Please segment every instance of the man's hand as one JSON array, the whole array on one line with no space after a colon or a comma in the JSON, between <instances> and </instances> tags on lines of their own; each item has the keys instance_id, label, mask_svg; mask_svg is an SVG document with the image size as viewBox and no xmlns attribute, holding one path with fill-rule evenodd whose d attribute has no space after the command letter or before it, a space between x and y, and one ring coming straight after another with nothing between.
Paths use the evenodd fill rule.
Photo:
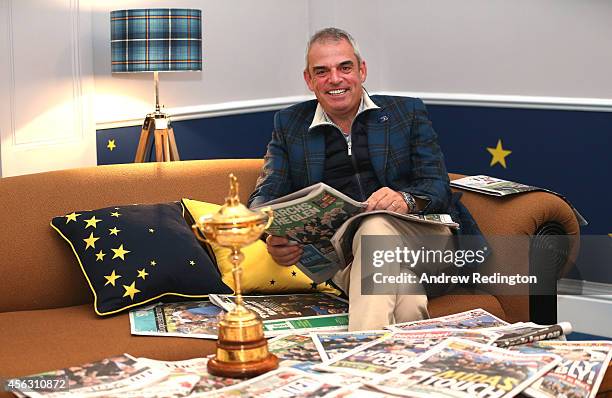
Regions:
<instances>
[{"instance_id":1,"label":"man's hand","mask_svg":"<svg viewBox=\"0 0 612 398\"><path fill-rule=\"evenodd\" d=\"M367 200L368 205L366 211L379 210L388 210L403 214L408 213L409 209L402 195L398 192L387 187L383 187L373 193Z\"/></svg>"},{"instance_id":2,"label":"man's hand","mask_svg":"<svg viewBox=\"0 0 612 398\"><path fill-rule=\"evenodd\" d=\"M280 265L289 266L294 265L301 257L303 253L302 247L298 244L290 244L288 238L270 235L266 239L267 249L272 258Z\"/></svg>"}]
</instances>

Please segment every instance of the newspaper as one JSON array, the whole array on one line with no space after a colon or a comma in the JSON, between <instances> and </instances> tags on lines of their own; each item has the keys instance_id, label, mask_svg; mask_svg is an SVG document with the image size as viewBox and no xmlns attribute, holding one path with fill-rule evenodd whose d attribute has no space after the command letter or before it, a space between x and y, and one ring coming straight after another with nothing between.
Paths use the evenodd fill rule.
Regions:
<instances>
[{"instance_id":1,"label":"newspaper","mask_svg":"<svg viewBox=\"0 0 612 398\"><path fill-rule=\"evenodd\" d=\"M439 328L464 329L472 329L489 328L509 325L510 324L480 308L450 315L418 321L405 322L387 326L386 328L396 331L409 330L421 330Z\"/></svg>"},{"instance_id":2,"label":"newspaper","mask_svg":"<svg viewBox=\"0 0 612 398\"><path fill-rule=\"evenodd\" d=\"M243 296L244 306L258 314L262 318L265 337L271 337L292 333L298 334L313 331L344 331L348 329L348 302L341 298L323 293L315 293L313 294L273 295L251 296ZM234 307L235 296L212 294L208 296L214 304L228 311Z\"/></svg>"},{"instance_id":3,"label":"newspaper","mask_svg":"<svg viewBox=\"0 0 612 398\"><path fill-rule=\"evenodd\" d=\"M279 358L279 366L292 367L306 371L311 371L312 366L321 362L321 357L310 334L290 334L288 335L281 335L273 338L268 341L268 350Z\"/></svg>"},{"instance_id":4,"label":"newspaper","mask_svg":"<svg viewBox=\"0 0 612 398\"><path fill-rule=\"evenodd\" d=\"M243 381L242 379L229 378L216 376L209 374L207 368L208 358L196 358L188 360L178 361L162 361L145 358L139 358L138 360L151 366L161 367L166 369L171 372L168 379L159 384L166 384L170 387L165 395L162 393L157 396L161 397L171 396L172 386L165 382L171 381L173 384L180 380L172 379L172 375L195 375L198 379L194 386L192 386L188 396L192 398L207 396L210 392L231 386L239 383ZM158 385L153 385L146 388L143 392L155 391ZM186 384L183 386L176 386L180 388L182 387L189 388Z\"/></svg>"},{"instance_id":5,"label":"newspaper","mask_svg":"<svg viewBox=\"0 0 612 398\"><path fill-rule=\"evenodd\" d=\"M532 344L514 347L513 349L523 353L547 353L556 354L562 357L562 361L553 369L526 389L524 394L537 398L569 397L576 398L594 398L606 372L612 356L612 341L574 341L570 342L554 341L541 341Z\"/></svg>"},{"instance_id":6,"label":"newspaper","mask_svg":"<svg viewBox=\"0 0 612 398\"><path fill-rule=\"evenodd\" d=\"M380 338L391 334L392 332L388 330L371 330L369 331L345 332L311 332L311 336L320 356L323 361L328 361L338 356L354 349L364 344L371 342Z\"/></svg>"},{"instance_id":7,"label":"newspaper","mask_svg":"<svg viewBox=\"0 0 612 398\"><path fill-rule=\"evenodd\" d=\"M484 175L477 175L475 176L469 176L454 180L449 183L451 187L463 189L489 195L501 197L525 192L538 191L550 193L557 196L566 202L570 207L574 213L580 225L584 226L588 225L588 222L569 201L563 195L547 189L527 185L515 182Z\"/></svg>"},{"instance_id":8,"label":"newspaper","mask_svg":"<svg viewBox=\"0 0 612 398\"><path fill-rule=\"evenodd\" d=\"M31 376L54 376L67 377L67 390L61 391L38 392L34 391L17 391L20 395L34 398L41 397L55 398L72 397L93 397L114 395L132 390L138 390L161 381L169 375L169 371L158 367L151 367L146 364L127 354L123 354L98 361L68 368L46 372Z\"/></svg>"},{"instance_id":9,"label":"newspaper","mask_svg":"<svg viewBox=\"0 0 612 398\"><path fill-rule=\"evenodd\" d=\"M179 398L189 396L192 391L200 379L200 375L186 373L173 369L167 378L157 383L138 390L122 391L122 392L104 395L105 398Z\"/></svg>"},{"instance_id":10,"label":"newspaper","mask_svg":"<svg viewBox=\"0 0 612 398\"><path fill-rule=\"evenodd\" d=\"M356 201L324 183L319 183L268 202L257 207L271 207L274 211L274 219L267 231L270 235L285 236L290 240L303 245L304 252L297 265L307 276L317 283L321 283L329 279L339 270L346 267L352 260L351 242L362 216L378 213L384 213L407 220L421 223L440 224L455 228L459 226L446 214L417 215L411 214L406 215L384 210L364 213L368 203Z\"/></svg>"},{"instance_id":11,"label":"newspaper","mask_svg":"<svg viewBox=\"0 0 612 398\"><path fill-rule=\"evenodd\" d=\"M396 395L388 394L374 389L368 386L364 385L351 385L335 391L325 396L324 398L398 398Z\"/></svg>"},{"instance_id":12,"label":"newspaper","mask_svg":"<svg viewBox=\"0 0 612 398\"><path fill-rule=\"evenodd\" d=\"M326 378L292 368L280 368L254 378L216 392L210 396L215 398L246 397L252 398L283 397L308 398L321 397L342 387Z\"/></svg>"},{"instance_id":13,"label":"newspaper","mask_svg":"<svg viewBox=\"0 0 612 398\"><path fill-rule=\"evenodd\" d=\"M188 302L168 303L160 303L137 309L131 310L129 314L131 329L131 333L135 335L166 336L199 338L210 339L216 339L218 332L217 327L219 314L224 310L208 301L192 301Z\"/></svg>"},{"instance_id":14,"label":"newspaper","mask_svg":"<svg viewBox=\"0 0 612 398\"><path fill-rule=\"evenodd\" d=\"M482 398L487 397L506 398L515 396L544 374L556 366L561 360L560 356L547 354L524 354L457 338L449 338L414 361L386 375L371 381L369 385L383 392L413 397L451 397Z\"/></svg>"},{"instance_id":15,"label":"newspaper","mask_svg":"<svg viewBox=\"0 0 612 398\"><path fill-rule=\"evenodd\" d=\"M540 325L529 322L525 323L518 323L492 329L503 334L492 344L503 348L511 346L529 343L541 340L546 340L563 338L572 332L572 325L568 322L562 322L552 325Z\"/></svg>"},{"instance_id":16,"label":"newspaper","mask_svg":"<svg viewBox=\"0 0 612 398\"><path fill-rule=\"evenodd\" d=\"M364 377L373 377L388 373L410 362L444 340L454 336L491 344L500 334L483 330L441 329L433 330L397 332L369 343L365 344L314 367L315 370L344 373Z\"/></svg>"}]
</instances>

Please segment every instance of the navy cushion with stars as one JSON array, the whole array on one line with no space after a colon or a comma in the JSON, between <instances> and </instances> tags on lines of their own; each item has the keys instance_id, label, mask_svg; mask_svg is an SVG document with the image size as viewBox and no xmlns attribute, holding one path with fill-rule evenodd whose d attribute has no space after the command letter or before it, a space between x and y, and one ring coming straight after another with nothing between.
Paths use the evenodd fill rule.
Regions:
<instances>
[{"instance_id":1,"label":"navy cushion with stars","mask_svg":"<svg viewBox=\"0 0 612 398\"><path fill-rule=\"evenodd\" d=\"M183 206L177 202L151 205L129 205L89 211L78 211L54 218L50 224L71 246L94 296L94 309L98 315L109 315L167 296L198 298L206 297L210 293L232 293L231 289L223 283L217 269L206 252L198 242L183 217Z\"/></svg>"}]
</instances>

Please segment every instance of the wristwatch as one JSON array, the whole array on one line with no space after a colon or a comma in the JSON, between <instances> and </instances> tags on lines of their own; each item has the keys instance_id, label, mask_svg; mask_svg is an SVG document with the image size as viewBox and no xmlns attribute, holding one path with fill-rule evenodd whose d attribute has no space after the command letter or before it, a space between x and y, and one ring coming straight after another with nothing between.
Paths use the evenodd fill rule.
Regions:
<instances>
[{"instance_id":1,"label":"wristwatch","mask_svg":"<svg viewBox=\"0 0 612 398\"><path fill-rule=\"evenodd\" d=\"M414 197L409 193L401 191L399 191L408 207L408 213L412 213L412 212L416 211L417 207L416 201Z\"/></svg>"}]
</instances>

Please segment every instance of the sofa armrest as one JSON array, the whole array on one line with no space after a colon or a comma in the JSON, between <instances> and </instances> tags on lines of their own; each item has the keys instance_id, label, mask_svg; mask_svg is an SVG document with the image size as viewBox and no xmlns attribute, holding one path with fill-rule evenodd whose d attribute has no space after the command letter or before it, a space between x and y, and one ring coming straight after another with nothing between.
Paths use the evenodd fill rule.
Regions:
<instances>
[{"instance_id":1,"label":"sofa armrest","mask_svg":"<svg viewBox=\"0 0 612 398\"><path fill-rule=\"evenodd\" d=\"M494 237L534 237L528 250L513 250L511 245L492 248L493 252L484 268L486 273L507 270L511 267L525 274L535 274L549 286L556 286L556 280L570 269L573 265L578 253L580 232L578 222L570 206L558 196L545 192L530 192L501 198L460 190L455 190L463 192L462 203L469 209L485 236ZM510 321L524 321L529 319L541 323L549 323L556 321L556 296L552 295L537 296L537 306L535 299L526 301L524 295L496 295ZM450 174L451 180L462 176ZM528 294L532 296L538 292L532 289ZM541 256L543 252L553 255ZM535 262L533 256L538 256Z\"/></svg>"}]
</instances>

